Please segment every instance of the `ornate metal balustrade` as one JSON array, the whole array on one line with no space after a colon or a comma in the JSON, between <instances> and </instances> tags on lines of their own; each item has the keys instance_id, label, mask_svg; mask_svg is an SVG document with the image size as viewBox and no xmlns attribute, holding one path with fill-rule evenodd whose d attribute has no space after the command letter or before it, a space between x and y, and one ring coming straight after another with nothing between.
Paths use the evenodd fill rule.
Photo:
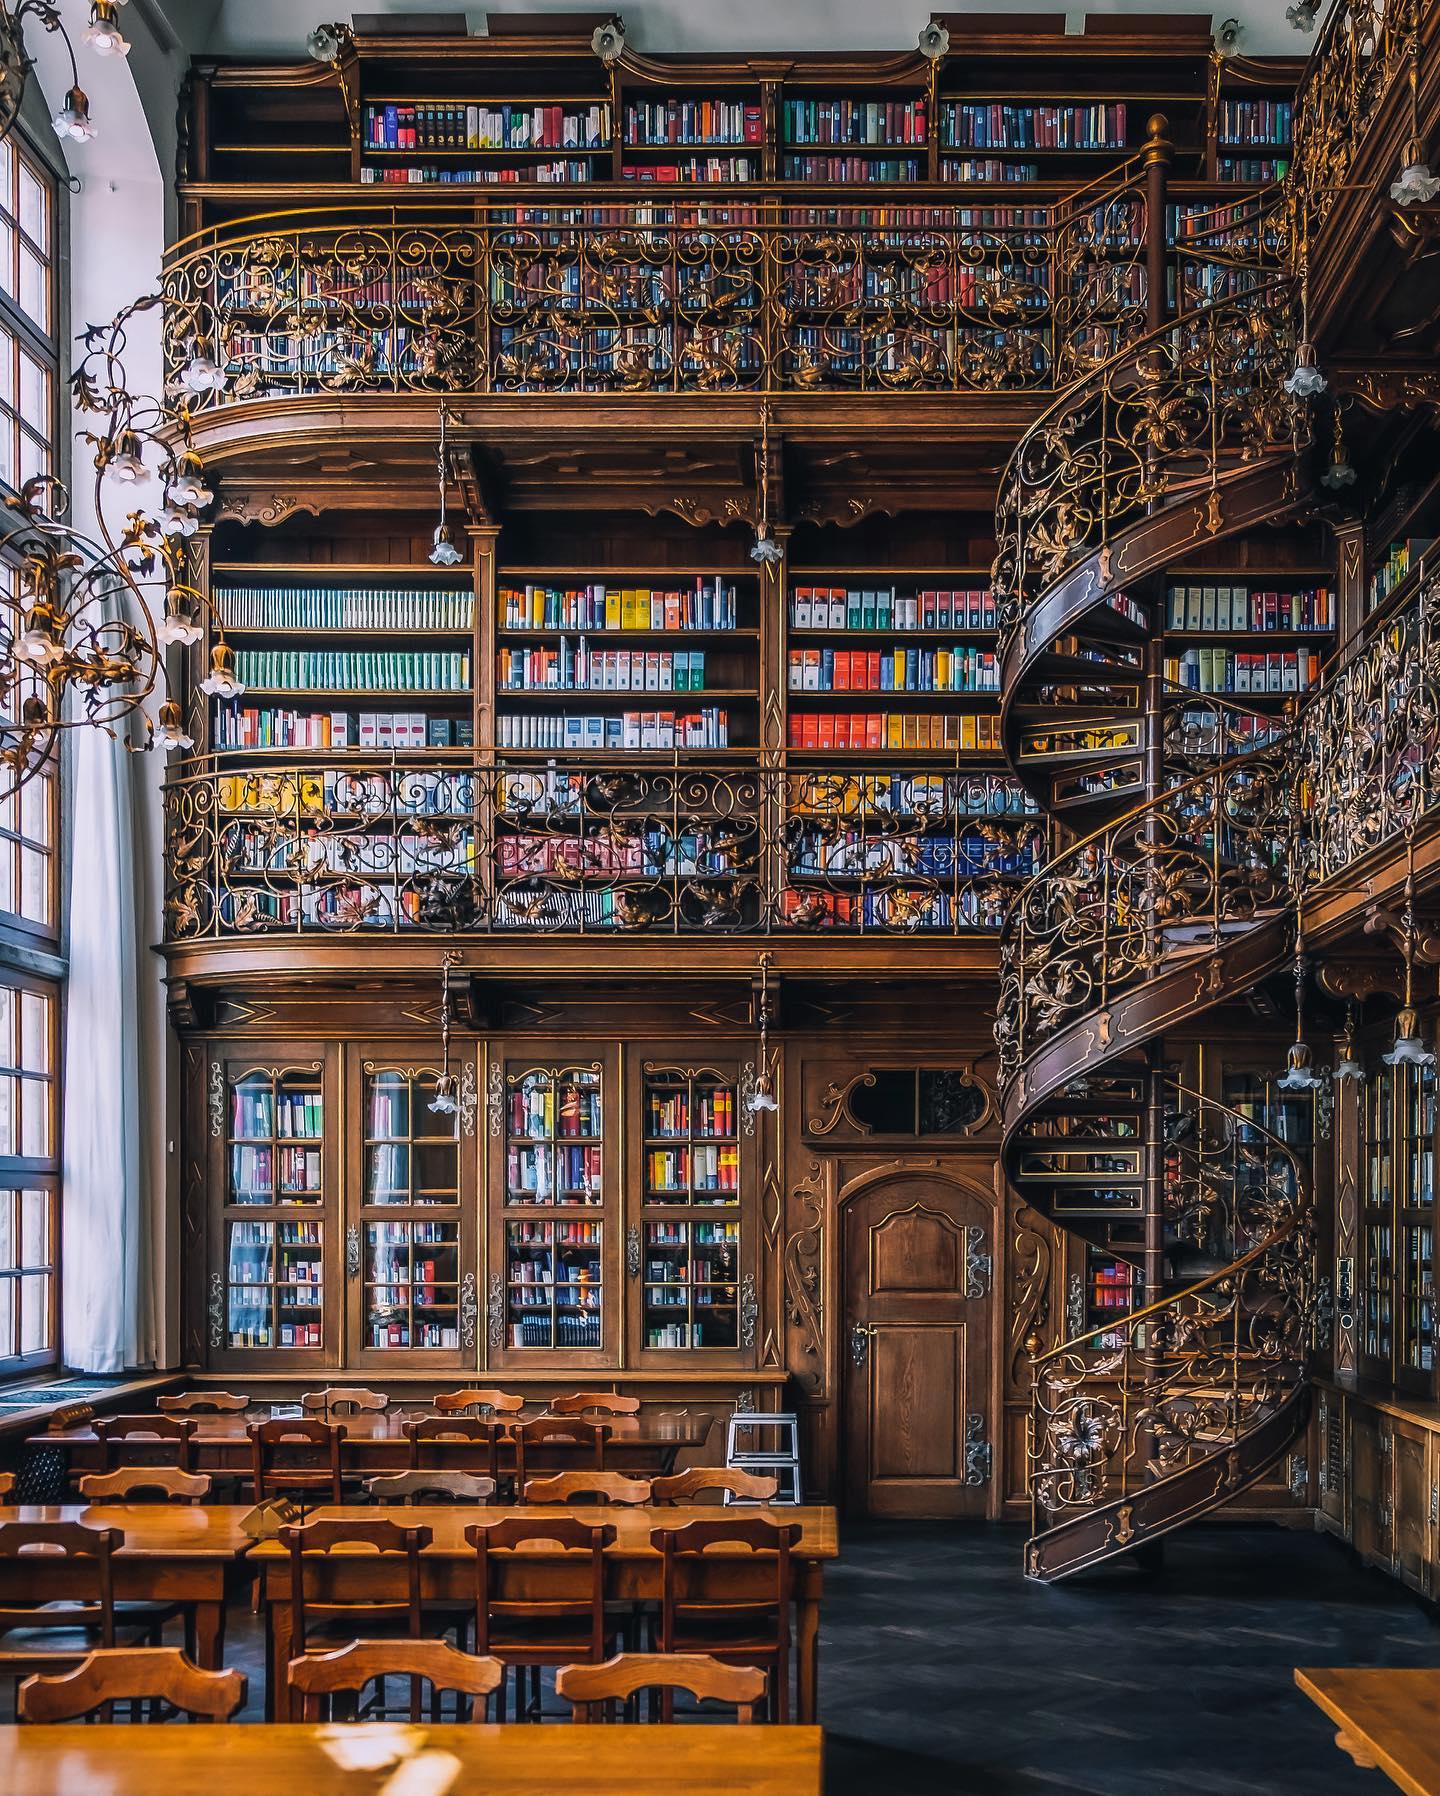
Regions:
<instances>
[{"instance_id":1,"label":"ornate metal balustrade","mask_svg":"<svg viewBox=\"0 0 1440 1796\"><path fill-rule=\"evenodd\" d=\"M296 932L763 934L771 931L879 934L963 933L997 927L1012 886L1044 857L1044 827L1008 778L951 767L767 765L733 754L674 762L469 759L422 766L348 755L342 763L272 762L263 772L202 765L166 787L167 940L182 941Z\"/></svg>"},{"instance_id":2,"label":"ornate metal balustrade","mask_svg":"<svg viewBox=\"0 0 1440 1796\"><path fill-rule=\"evenodd\" d=\"M1172 1081L1166 1081L1167 1168L1163 1224L1173 1264L1223 1267L1156 1302L1074 1337L1035 1359L1029 1439L1029 1485L1036 1536L1056 1520L1127 1497L1160 1477L1213 1455L1217 1462L1217 1497L1240 1487L1254 1471L1223 1452L1249 1438L1296 1391L1303 1376L1313 1309L1309 1173L1301 1156L1256 1120ZM1112 1536L1097 1542L1094 1558L1116 1543ZM1121 1531L1128 1523L1122 1508L1115 1521Z\"/></svg>"}]
</instances>

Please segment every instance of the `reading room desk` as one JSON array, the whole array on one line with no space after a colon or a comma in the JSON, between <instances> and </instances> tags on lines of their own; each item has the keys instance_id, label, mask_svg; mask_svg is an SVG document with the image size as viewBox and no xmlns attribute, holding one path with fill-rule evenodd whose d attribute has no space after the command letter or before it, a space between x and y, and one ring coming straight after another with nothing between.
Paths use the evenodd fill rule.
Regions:
<instances>
[{"instance_id":1,"label":"reading room desk","mask_svg":"<svg viewBox=\"0 0 1440 1796\"><path fill-rule=\"evenodd\" d=\"M1295 1670L1295 1683L1337 1726L1336 1745L1362 1767L1378 1769L1409 1796L1440 1796L1440 1669L1329 1668Z\"/></svg>"},{"instance_id":2,"label":"reading room desk","mask_svg":"<svg viewBox=\"0 0 1440 1796\"><path fill-rule=\"evenodd\" d=\"M433 1786L437 1796L484 1790L512 1796L551 1796L568 1788L602 1796L790 1796L821 1796L822 1731L814 1726L655 1725L573 1726L563 1723L540 1726L421 1726L406 1741L416 1752L451 1755ZM160 1796L163 1791L202 1790L209 1796L377 1796L393 1773L393 1765L376 1771L345 1770L326 1750L324 1728L307 1725L241 1724L210 1726L67 1725L0 1727L0 1788L9 1796ZM363 1733L371 1724L359 1723L346 1731ZM418 1769L420 1759L411 1755L406 1767Z\"/></svg>"},{"instance_id":3,"label":"reading room desk","mask_svg":"<svg viewBox=\"0 0 1440 1796\"><path fill-rule=\"evenodd\" d=\"M513 1519L550 1521L565 1513L592 1525L613 1525L617 1540L606 1551L608 1571L607 1596L616 1601L658 1601L661 1594L661 1557L649 1542L652 1528L679 1528L698 1518L718 1518L726 1512L716 1508L629 1506L502 1506L439 1505L416 1507L329 1505L315 1508L309 1517L372 1522L385 1515L402 1524L422 1523L433 1531L433 1541L421 1554L422 1596L426 1601L474 1601L475 1554L464 1538L467 1526ZM792 1551L795 1597L795 1647L798 1721L813 1722L817 1714L819 1613L825 1562L838 1556L836 1512L829 1506L748 1506L739 1514L801 1525L802 1535ZM268 1715L289 1719L287 1669L292 1653L290 1558L276 1540L253 1546L246 1566L261 1574L269 1634ZM317 1569L326 1598L350 1603L404 1595L404 1564L372 1553L336 1553ZM727 1580L738 1598L773 1593L773 1570L744 1546L709 1549L707 1561L727 1561ZM561 1549L543 1542L517 1550L517 1556L554 1557Z\"/></svg>"},{"instance_id":4,"label":"reading room desk","mask_svg":"<svg viewBox=\"0 0 1440 1796\"><path fill-rule=\"evenodd\" d=\"M254 1544L240 1524L250 1510L246 1505L187 1505L158 1503L127 1505L0 1506L0 1522L72 1522L121 1530L125 1538L113 1561L116 1600L176 1601L188 1605L194 1616L196 1658L201 1667L215 1669L222 1667L226 1589L238 1586L240 1561ZM6 1597L21 1603L40 1603L75 1597L83 1592L90 1570L60 1554L34 1552L9 1561L6 1570Z\"/></svg>"}]
</instances>

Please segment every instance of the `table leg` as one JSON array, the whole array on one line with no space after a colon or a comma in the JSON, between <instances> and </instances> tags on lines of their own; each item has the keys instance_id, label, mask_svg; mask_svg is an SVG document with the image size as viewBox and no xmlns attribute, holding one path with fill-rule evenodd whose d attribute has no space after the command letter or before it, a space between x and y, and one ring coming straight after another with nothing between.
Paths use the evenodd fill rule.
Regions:
<instances>
[{"instance_id":1,"label":"table leg","mask_svg":"<svg viewBox=\"0 0 1440 1796\"><path fill-rule=\"evenodd\" d=\"M219 1670L223 1668L223 1651L225 1606L223 1598L215 1601L208 1600L197 1602L193 1609L195 1637L195 1661L200 1668L208 1670Z\"/></svg>"},{"instance_id":2,"label":"table leg","mask_svg":"<svg viewBox=\"0 0 1440 1796\"><path fill-rule=\"evenodd\" d=\"M802 1590L797 1599L797 1633L796 1646L798 1693L797 1721L802 1724L814 1725L818 1718L818 1642L820 1607L819 1573L817 1569L814 1590Z\"/></svg>"},{"instance_id":3,"label":"table leg","mask_svg":"<svg viewBox=\"0 0 1440 1796\"><path fill-rule=\"evenodd\" d=\"M292 1653L293 1622L291 1605L288 1599L267 1601L267 1634L269 1645L269 1674L266 1697L266 1719L281 1722L290 1722L290 1692L288 1682L288 1666Z\"/></svg>"}]
</instances>

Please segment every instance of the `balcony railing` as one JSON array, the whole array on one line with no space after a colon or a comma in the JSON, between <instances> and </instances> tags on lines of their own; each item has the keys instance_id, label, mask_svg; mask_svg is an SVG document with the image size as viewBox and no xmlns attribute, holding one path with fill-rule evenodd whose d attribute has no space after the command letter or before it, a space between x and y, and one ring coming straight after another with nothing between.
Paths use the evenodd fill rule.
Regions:
<instances>
[{"instance_id":1,"label":"balcony railing","mask_svg":"<svg viewBox=\"0 0 1440 1796\"><path fill-rule=\"evenodd\" d=\"M673 760L449 757L432 763L346 756L343 763L279 759L260 771L201 765L166 787L167 938L174 942L280 933L397 932L700 935L799 932L876 935L959 934L997 928L1012 887L1045 858L1044 826L1007 776L933 763L923 768L862 762L841 769L765 764L734 754Z\"/></svg>"}]
</instances>

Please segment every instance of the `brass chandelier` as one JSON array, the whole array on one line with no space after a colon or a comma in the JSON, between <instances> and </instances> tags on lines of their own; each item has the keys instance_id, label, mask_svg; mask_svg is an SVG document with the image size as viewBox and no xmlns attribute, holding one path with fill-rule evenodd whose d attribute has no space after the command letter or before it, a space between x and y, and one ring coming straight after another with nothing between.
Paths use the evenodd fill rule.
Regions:
<instances>
[{"instance_id":1,"label":"brass chandelier","mask_svg":"<svg viewBox=\"0 0 1440 1796\"><path fill-rule=\"evenodd\" d=\"M52 125L59 138L87 143L98 134L90 116L89 100L80 83L74 45L58 5L49 0L0 0L0 140L11 131L17 119L34 62L25 45L25 27L32 22L49 34L60 36L70 58L71 84L60 107L53 114ZM120 25L119 10L127 0L90 0L89 23L81 43L99 56L127 56L131 48Z\"/></svg>"}]
</instances>

